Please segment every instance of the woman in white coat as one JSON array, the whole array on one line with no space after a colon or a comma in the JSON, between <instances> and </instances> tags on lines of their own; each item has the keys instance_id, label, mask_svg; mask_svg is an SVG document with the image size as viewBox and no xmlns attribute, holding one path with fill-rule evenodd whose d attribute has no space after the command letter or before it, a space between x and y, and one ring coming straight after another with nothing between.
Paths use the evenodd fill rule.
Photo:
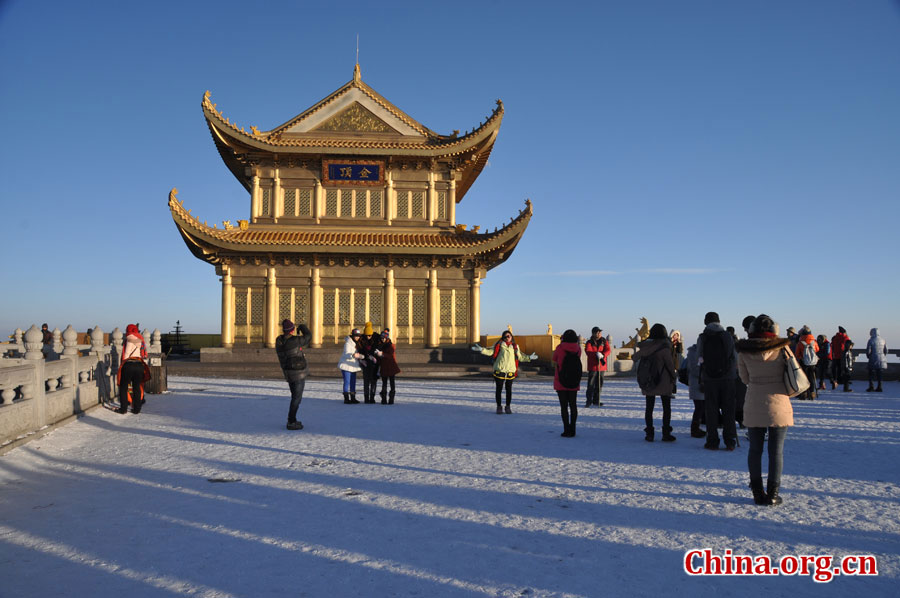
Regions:
<instances>
[{"instance_id":1,"label":"woman in white coat","mask_svg":"<svg viewBox=\"0 0 900 598\"><path fill-rule=\"evenodd\" d=\"M357 350L357 342L362 334L359 329L354 328L346 338L342 354L337 366L343 375L343 396L345 404L357 404L360 402L355 398L356 380L357 373L362 370L358 360L363 357Z\"/></svg>"}]
</instances>

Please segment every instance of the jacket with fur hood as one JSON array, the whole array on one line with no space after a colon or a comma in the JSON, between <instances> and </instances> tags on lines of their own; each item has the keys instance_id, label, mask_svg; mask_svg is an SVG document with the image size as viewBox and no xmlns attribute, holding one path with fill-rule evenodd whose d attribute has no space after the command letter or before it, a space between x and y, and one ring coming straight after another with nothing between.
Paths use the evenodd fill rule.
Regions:
<instances>
[{"instance_id":1,"label":"jacket with fur hood","mask_svg":"<svg viewBox=\"0 0 900 598\"><path fill-rule=\"evenodd\" d=\"M356 373L360 372L362 369L356 356L360 355L357 351L357 344L351 336L346 336L342 355L338 363L338 368L341 370Z\"/></svg>"},{"instance_id":2,"label":"jacket with fur hood","mask_svg":"<svg viewBox=\"0 0 900 598\"><path fill-rule=\"evenodd\" d=\"M641 387L641 392L646 396L672 396L675 392L675 382L677 378L674 362L671 341L667 338L650 338L639 343L633 356L633 360L649 360L650 366L651 378L657 380L655 385L645 388Z\"/></svg>"},{"instance_id":3,"label":"jacket with fur hood","mask_svg":"<svg viewBox=\"0 0 900 598\"><path fill-rule=\"evenodd\" d=\"M870 332L870 338L867 344L866 351L869 369L887 369L887 364L886 358L888 351L886 341L880 336L877 328L872 328Z\"/></svg>"},{"instance_id":4,"label":"jacket with fur hood","mask_svg":"<svg viewBox=\"0 0 900 598\"><path fill-rule=\"evenodd\" d=\"M740 378L747 386L744 410L744 424L748 427L760 428L793 426L794 422L790 397L785 393L784 378L784 353L789 350L789 340L785 338L752 338L738 341L736 348L738 352L738 369Z\"/></svg>"}]
</instances>

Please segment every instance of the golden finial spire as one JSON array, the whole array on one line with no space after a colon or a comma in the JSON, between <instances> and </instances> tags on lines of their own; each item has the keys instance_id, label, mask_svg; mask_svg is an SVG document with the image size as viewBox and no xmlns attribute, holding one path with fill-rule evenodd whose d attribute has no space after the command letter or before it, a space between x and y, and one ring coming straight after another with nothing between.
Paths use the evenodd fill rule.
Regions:
<instances>
[{"instance_id":1,"label":"golden finial spire","mask_svg":"<svg viewBox=\"0 0 900 598\"><path fill-rule=\"evenodd\" d=\"M357 82L361 81L361 77L359 63L359 34L357 34L356 55L356 61L354 69L353 81Z\"/></svg>"}]
</instances>

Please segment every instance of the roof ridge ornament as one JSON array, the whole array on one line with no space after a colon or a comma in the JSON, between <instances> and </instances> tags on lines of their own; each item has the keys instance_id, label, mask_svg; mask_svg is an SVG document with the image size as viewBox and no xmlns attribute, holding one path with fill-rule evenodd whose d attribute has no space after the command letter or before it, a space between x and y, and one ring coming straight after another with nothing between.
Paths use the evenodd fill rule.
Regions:
<instances>
[{"instance_id":1,"label":"roof ridge ornament","mask_svg":"<svg viewBox=\"0 0 900 598\"><path fill-rule=\"evenodd\" d=\"M358 61L357 62L354 68L353 79L353 83L357 83L361 82L361 76L360 67Z\"/></svg>"}]
</instances>

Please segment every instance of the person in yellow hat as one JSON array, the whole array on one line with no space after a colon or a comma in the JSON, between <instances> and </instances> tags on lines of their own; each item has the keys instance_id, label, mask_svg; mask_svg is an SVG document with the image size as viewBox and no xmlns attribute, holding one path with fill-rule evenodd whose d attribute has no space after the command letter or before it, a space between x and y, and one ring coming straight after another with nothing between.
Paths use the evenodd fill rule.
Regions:
<instances>
[{"instance_id":1,"label":"person in yellow hat","mask_svg":"<svg viewBox=\"0 0 900 598\"><path fill-rule=\"evenodd\" d=\"M380 342L380 335L374 333L372 322L366 322L362 335L357 342L357 352L363 356L359 361L362 370L364 381L364 403L371 404L375 404L375 400L377 385L378 361L376 351Z\"/></svg>"}]
</instances>

